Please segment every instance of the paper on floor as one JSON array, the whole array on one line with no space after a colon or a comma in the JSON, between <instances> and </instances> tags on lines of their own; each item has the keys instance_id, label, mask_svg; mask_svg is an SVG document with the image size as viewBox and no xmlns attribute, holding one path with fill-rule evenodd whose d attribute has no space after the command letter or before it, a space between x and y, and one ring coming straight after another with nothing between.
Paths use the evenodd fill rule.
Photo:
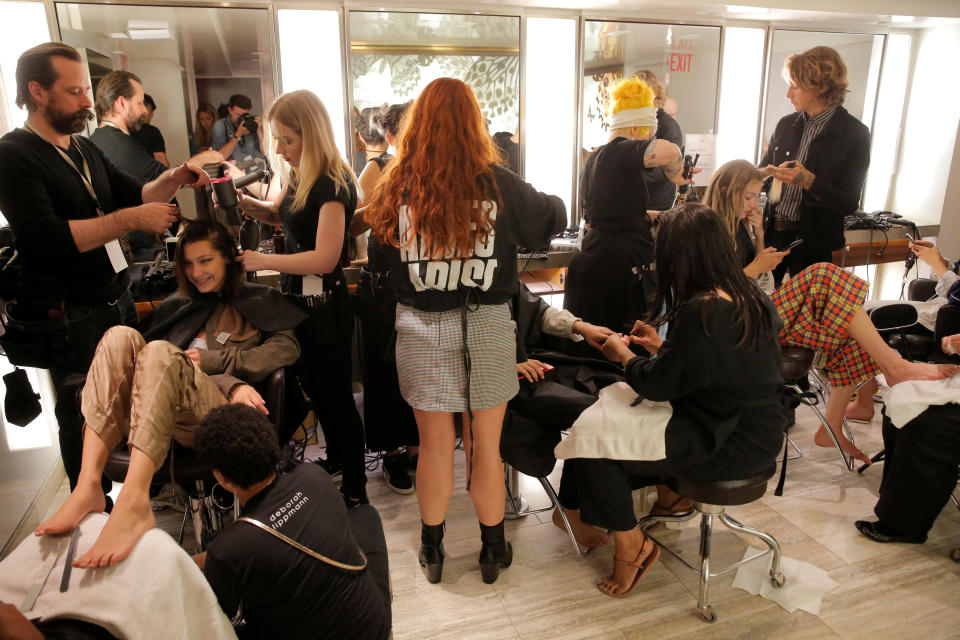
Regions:
<instances>
[{"instance_id":1,"label":"paper on floor","mask_svg":"<svg viewBox=\"0 0 960 640\"><path fill-rule=\"evenodd\" d=\"M747 563L739 568L733 582L733 586L744 590L754 595L758 594L777 603L791 614L798 608L818 616L823 596L839 585L825 571L809 563L781 556L781 571L786 578L785 586L777 588L771 584L769 573L772 555L768 555L765 559ZM757 554L759 550L748 547L744 555L744 559Z\"/></svg>"}]
</instances>

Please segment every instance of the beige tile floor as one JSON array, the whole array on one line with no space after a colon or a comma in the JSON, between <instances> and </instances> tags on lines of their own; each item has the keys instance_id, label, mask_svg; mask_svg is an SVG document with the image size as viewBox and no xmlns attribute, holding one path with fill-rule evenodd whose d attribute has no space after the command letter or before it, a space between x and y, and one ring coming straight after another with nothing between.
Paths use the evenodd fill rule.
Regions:
<instances>
[{"instance_id":1,"label":"beige tile floor","mask_svg":"<svg viewBox=\"0 0 960 640\"><path fill-rule=\"evenodd\" d=\"M464 491L463 456L457 455L455 494L451 500L445 544L448 553L441 584L428 585L418 566L419 520L415 495L398 496L387 489L378 470L369 474L368 493L383 519L390 558L393 593L394 639L575 639L579 640L825 638L960 638L960 565L949 560L948 550L960 546L960 511L948 503L924 545L880 545L862 538L852 526L855 519L871 518L882 469L877 466L861 476L844 471L834 450L817 448L812 441L815 424L811 410L801 407L792 436L805 455L790 462L784 497L774 497L772 482L765 497L750 505L730 509L736 519L774 534L782 546L784 555L809 562L827 571L840 586L825 596L819 617L803 612L789 614L776 603L731 587L734 571L714 579L710 596L720 619L713 625L704 624L696 613L697 576L665 553L629 598L612 600L595 589L593 580L611 569L613 547L597 550L582 560L574 557L568 538L551 523L549 511L507 523L508 536L514 546L514 563L494 585L483 585L477 563L479 532L472 506ZM723 528L714 534L714 566L741 559L746 543ZM681 531L666 532L662 539L690 559L697 555L698 527L691 522ZM871 425L853 425L859 444L870 453L881 448L879 418ZM535 508L548 503L537 482L524 479L521 490ZM174 533L179 526L179 513L161 511L160 526ZM558 470L551 478L558 485Z\"/></svg>"}]
</instances>

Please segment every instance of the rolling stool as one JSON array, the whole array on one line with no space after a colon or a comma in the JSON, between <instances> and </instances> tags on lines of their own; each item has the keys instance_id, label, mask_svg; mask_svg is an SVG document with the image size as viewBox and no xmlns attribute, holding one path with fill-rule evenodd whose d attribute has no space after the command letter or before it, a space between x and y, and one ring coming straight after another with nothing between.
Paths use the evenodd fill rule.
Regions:
<instances>
[{"instance_id":1,"label":"rolling stool","mask_svg":"<svg viewBox=\"0 0 960 640\"><path fill-rule=\"evenodd\" d=\"M782 587L786 580L780 569L781 553L779 543L767 533L741 524L725 512L725 507L749 504L762 497L766 493L767 482L775 473L775 467L771 467L764 472L744 479L712 482L683 479L669 476L665 479L668 487L679 494L694 501L694 509L685 514L673 515L650 515L641 519L638 524L642 532L700 576L698 608L700 614L706 622L715 622L718 616L708 601L709 579L772 552L773 558L769 573L771 583L775 587ZM734 563L719 571L710 571L711 538L715 516L731 530L758 538L766 544L768 549L743 560ZM645 531L658 522L681 522L693 519L699 512L701 516L700 531L700 559L699 570Z\"/></svg>"}]
</instances>

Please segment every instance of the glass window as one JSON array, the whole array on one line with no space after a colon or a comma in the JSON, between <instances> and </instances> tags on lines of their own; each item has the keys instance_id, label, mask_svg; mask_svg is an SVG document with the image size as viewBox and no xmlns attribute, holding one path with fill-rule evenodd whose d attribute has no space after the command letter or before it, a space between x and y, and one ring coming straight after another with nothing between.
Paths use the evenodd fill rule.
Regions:
<instances>
[{"instance_id":1,"label":"glass window","mask_svg":"<svg viewBox=\"0 0 960 640\"><path fill-rule=\"evenodd\" d=\"M454 77L462 80L472 87L489 124L491 134L499 132L516 133L519 119L519 42L520 22L518 17L473 15L350 11L350 63L352 74L352 95L355 110L413 100L427 84L438 77Z\"/></svg>"},{"instance_id":2,"label":"glass window","mask_svg":"<svg viewBox=\"0 0 960 640\"><path fill-rule=\"evenodd\" d=\"M782 75L783 64L790 54L802 52L816 46L830 46L838 52L848 67L849 92L843 105L849 112L871 128L884 38L880 35L781 30L775 30L768 72L768 86L765 109L764 132L761 151L762 155L778 121L784 116L794 113L794 108L786 97L788 86Z\"/></svg>"},{"instance_id":3,"label":"glass window","mask_svg":"<svg viewBox=\"0 0 960 640\"><path fill-rule=\"evenodd\" d=\"M715 129L717 84L720 52L720 27L587 21L585 27L583 101L583 148L590 150L608 141L609 91L616 81L642 70L653 71L668 96L677 103L677 119L684 133L713 133Z\"/></svg>"}]
</instances>

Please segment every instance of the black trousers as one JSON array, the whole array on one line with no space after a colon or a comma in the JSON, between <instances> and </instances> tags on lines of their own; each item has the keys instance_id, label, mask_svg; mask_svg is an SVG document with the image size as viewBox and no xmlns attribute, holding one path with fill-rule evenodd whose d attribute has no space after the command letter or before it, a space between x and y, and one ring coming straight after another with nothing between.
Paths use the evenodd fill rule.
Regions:
<instances>
[{"instance_id":1,"label":"black trousers","mask_svg":"<svg viewBox=\"0 0 960 640\"><path fill-rule=\"evenodd\" d=\"M957 484L960 461L960 407L953 404L932 406L899 430L884 415L883 432L885 459L879 500L874 510L881 522L902 531L912 533L926 533L931 527Z\"/></svg>"},{"instance_id":2,"label":"black trousers","mask_svg":"<svg viewBox=\"0 0 960 640\"><path fill-rule=\"evenodd\" d=\"M777 287L782 283L785 273L789 272L792 277L798 274L804 269L814 264L822 262L833 262L832 251L825 249L813 249L806 247L804 243L794 248L773 271L774 280ZM765 235L765 242L767 246L783 249L799 237L799 231L778 231L771 226Z\"/></svg>"},{"instance_id":3,"label":"black trousers","mask_svg":"<svg viewBox=\"0 0 960 640\"><path fill-rule=\"evenodd\" d=\"M352 390L352 338L354 330L354 317L352 304L345 283L334 288L328 301L316 308L306 309L311 316L296 328L296 336L301 346L301 355L295 369L301 386L310 399L326 440L328 457L343 464L342 493L355 499L363 494L366 482L364 454L365 449L363 426L355 405Z\"/></svg>"},{"instance_id":4,"label":"black trousers","mask_svg":"<svg viewBox=\"0 0 960 640\"><path fill-rule=\"evenodd\" d=\"M125 291L115 303L94 305L68 304L65 309L70 325L70 335L73 354L71 366L51 369L50 373L57 398L55 408L59 430L58 434L61 457L71 490L75 488L81 467L83 442L83 421L77 396L101 338L108 329L117 325L136 326L138 319L135 305L129 292ZM101 482L106 494L112 486L112 482L103 475Z\"/></svg>"},{"instance_id":5,"label":"black trousers","mask_svg":"<svg viewBox=\"0 0 960 640\"><path fill-rule=\"evenodd\" d=\"M387 354L393 340L395 327L396 299L388 287L371 287L371 283L361 281L358 309L361 322L363 353L364 421L368 448L373 451L391 451L406 445L415 446L419 444L419 435L413 411L400 394L395 358L392 353Z\"/></svg>"},{"instance_id":6,"label":"black trousers","mask_svg":"<svg viewBox=\"0 0 960 640\"><path fill-rule=\"evenodd\" d=\"M579 458L564 460L558 497L562 507L579 510L582 522L614 531L630 531L638 525L634 510L632 490L661 483L662 475L671 471L671 466L664 462L645 462Z\"/></svg>"}]
</instances>

